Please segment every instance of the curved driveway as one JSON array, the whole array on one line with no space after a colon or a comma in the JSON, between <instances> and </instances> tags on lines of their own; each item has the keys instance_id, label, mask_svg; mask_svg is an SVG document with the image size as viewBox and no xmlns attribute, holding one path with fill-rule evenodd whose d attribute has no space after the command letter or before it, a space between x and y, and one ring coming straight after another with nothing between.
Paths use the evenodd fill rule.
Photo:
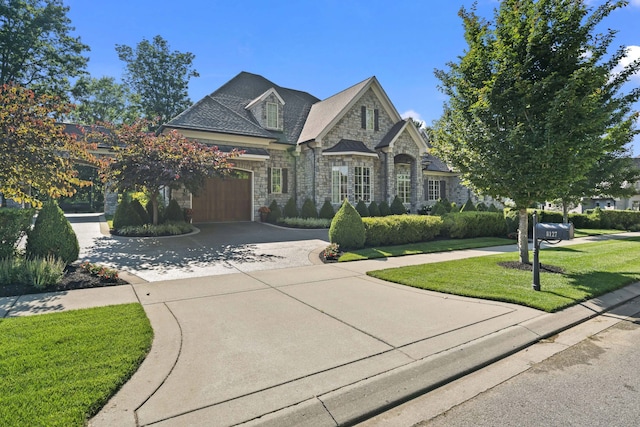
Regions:
<instances>
[{"instance_id":1,"label":"curved driveway","mask_svg":"<svg viewBox=\"0 0 640 427\"><path fill-rule=\"evenodd\" d=\"M190 235L156 238L132 238L106 235L102 233L99 214L71 214L67 216L78 236L81 248L80 259L110 266L130 273L146 281L157 281L294 267L312 265L318 251L328 245L328 230L306 230L285 228L254 222L197 224L199 231ZM102 222L102 230L106 231L106 223Z\"/></svg>"}]
</instances>

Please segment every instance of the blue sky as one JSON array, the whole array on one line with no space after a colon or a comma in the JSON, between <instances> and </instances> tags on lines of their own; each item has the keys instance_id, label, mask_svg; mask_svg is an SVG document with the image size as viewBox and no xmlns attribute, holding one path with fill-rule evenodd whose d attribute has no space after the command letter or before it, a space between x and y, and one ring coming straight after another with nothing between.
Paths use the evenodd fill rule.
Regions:
<instances>
[{"instance_id":1,"label":"blue sky","mask_svg":"<svg viewBox=\"0 0 640 427\"><path fill-rule=\"evenodd\" d=\"M429 124L440 116L445 98L437 89L438 82L432 71L443 67L463 52L465 46L461 21L457 14L461 6L471 7L473 0L434 0L428 1L384 0L281 0L184 0L179 2L158 0L112 0L108 2L81 0L64 0L70 8L69 16L77 34L91 48L88 70L93 77L112 76L120 80L124 68L115 51L115 44L134 46L143 39L160 35L168 41L171 49L195 54L194 66L201 76L191 80L189 94L193 103L212 92L241 71L259 74L281 86L306 91L322 100L371 76L376 76L401 115L411 115ZM640 0L633 0L625 9L615 11L605 22L606 27L619 30L614 46L631 46L633 55L640 56ZM478 13L488 19L499 2L495 0L478 0ZM635 156L640 155L640 135L635 140L633 151ZM640 86L640 76L635 76L631 84ZM601 4L603 0L590 0L593 5Z\"/></svg>"}]
</instances>

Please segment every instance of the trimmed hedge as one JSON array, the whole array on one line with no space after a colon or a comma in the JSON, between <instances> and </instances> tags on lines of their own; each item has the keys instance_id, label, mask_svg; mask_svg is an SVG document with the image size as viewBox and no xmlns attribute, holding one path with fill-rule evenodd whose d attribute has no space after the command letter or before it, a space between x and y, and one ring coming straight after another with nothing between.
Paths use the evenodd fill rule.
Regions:
<instances>
[{"instance_id":1,"label":"trimmed hedge","mask_svg":"<svg viewBox=\"0 0 640 427\"><path fill-rule=\"evenodd\" d=\"M0 208L0 260L14 256L18 242L27 232L31 225L31 221L35 211L34 209Z\"/></svg>"},{"instance_id":2,"label":"trimmed hedge","mask_svg":"<svg viewBox=\"0 0 640 427\"><path fill-rule=\"evenodd\" d=\"M329 239L331 243L337 243L343 249L358 249L364 247L366 234L361 217L352 205L345 199L341 207L333 218L329 231Z\"/></svg>"},{"instance_id":3,"label":"trimmed hedge","mask_svg":"<svg viewBox=\"0 0 640 427\"><path fill-rule=\"evenodd\" d=\"M392 215L384 217L371 217L362 219L366 232L365 246L371 247L376 246L387 246L419 242L432 240L439 235L443 224L442 218L435 216L411 215Z\"/></svg>"},{"instance_id":4,"label":"trimmed hedge","mask_svg":"<svg viewBox=\"0 0 640 427\"><path fill-rule=\"evenodd\" d=\"M361 217L369 217L370 215L369 210L364 202L361 198L355 206L356 212L357 210Z\"/></svg>"},{"instance_id":5,"label":"trimmed hedge","mask_svg":"<svg viewBox=\"0 0 640 427\"><path fill-rule=\"evenodd\" d=\"M320 218L332 220L335 215L335 211L330 201L329 200L325 200L320 210L318 217Z\"/></svg>"},{"instance_id":6,"label":"trimmed hedge","mask_svg":"<svg viewBox=\"0 0 640 427\"><path fill-rule=\"evenodd\" d=\"M79 251L79 243L76 235L69 222L55 200L50 200L44 204L37 217L33 229L27 232L26 256L31 259L38 257L41 258L54 257L68 264L78 259Z\"/></svg>"},{"instance_id":7,"label":"trimmed hedge","mask_svg":"<svg viewBox=\"0 0 640 427\"><path fill-rule=\"evenodd\" d=\"M318 216L318 212L314 202L311 199L307 198L304 202L302 208L301 207L300 217L304 219L311 218L317 218Z\"/></svg>"},{"instance_id":8,"label":"trimmed hedge","mask_svg":"<svg viewBox=\"0 0 640 427\"><path fill-rule=\"evenodd\" d=\"M276 200L273 200L269 206L270 211L267 216L267 222L272 223L274 224L278 222L282 215L282 213L278 205Z\"/></svg>"},{"instance_id":9,"label":"trimmed hedge","mask_svg":"<svg viewBox=\"0 0 640 427\"><path fill-rule=\"evenodd\" d=\"M407 210L404 206L404 205L397 195L394 198L390 207L390 211L391 215L399 215L406 214Z\"/></svg>"},{"instance_id":10,"label":"trimmed hedge","mask_svg":"<svg viewBox=\"0 0 640 427\"><path fill-rule=\"evenodd\" d=\"M387 202L385 201L383 201L379 203L378 208L381 216L383 217L391 215L391 211L389 206Z\"/></svg>"},{"instance_id":11,"label":"trimmed hedge","mask_svg":"<svg viewBox=\"0 0 640 427\"><path fill-rule=\"evenodd\" d=\"M496 237L503 237L507 235L507 224L502 213L471 211L466 212L454 213L443 216L444 223L442 233L445 236L452 238Z\"/></svg>"},{"instance_id":12,"label":"trimmed hedge","mask_svg":"<svg viewBox=\"0 0 640 427\"><path fill-rule=\"evenodd\" d=\"M381 216L380 211L376 202L374 201L372 201L369 206L368 208L369 214L369 216L373 217L377 217Z\"/></svg>"},{"instance_id":13,"label":"trimmed hedge","mask_svg":"<svg viewBox=\"0 0 640 427\"><path fill-rule=\"evenodd\" d=\"M283 216L292 218L295 217L299 217L299 213L296 204L295 200L292 196L287 202L284 207L283 212Z\"/></svg>"}]
</instances>

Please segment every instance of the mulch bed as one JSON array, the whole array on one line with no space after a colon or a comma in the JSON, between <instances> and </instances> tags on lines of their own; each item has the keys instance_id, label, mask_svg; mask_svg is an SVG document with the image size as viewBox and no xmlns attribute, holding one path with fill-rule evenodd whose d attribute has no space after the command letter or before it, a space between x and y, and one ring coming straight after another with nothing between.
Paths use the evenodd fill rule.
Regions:
<instances>
[{"instance_id":1,"label":"mulch bed","mask_svg":"<svg viewBox=\"0 0 640 427\"><path fill-rule=\"evenodd\" d=\"M505 268L516 269L526 271L533 271L533 263L523 263L516 261L509 261L507 262L503 262L497 263L501 266ZM546 272L548 273L563 274L565 270L560 267L546 264L540 264L540 272Z\"/></svg>"},{"instance_id":2,"label":"mulch bed","mask_svg":"<svg viewBox=\"0 0 640 427\"><path fill-rule=\"evenodd\" d=\"M43 290L37 289L31 285L19 284L0 286L0 297L13 296L46 292L63 291L78 289L113 286L128 284L126 280L118 279L115 281L109 281L103 280L96 276L90 274L84 271L75 265L70 265L65 268L65 273L62 280L58 285L49 287Z\"/></svg>"}]
</instances>

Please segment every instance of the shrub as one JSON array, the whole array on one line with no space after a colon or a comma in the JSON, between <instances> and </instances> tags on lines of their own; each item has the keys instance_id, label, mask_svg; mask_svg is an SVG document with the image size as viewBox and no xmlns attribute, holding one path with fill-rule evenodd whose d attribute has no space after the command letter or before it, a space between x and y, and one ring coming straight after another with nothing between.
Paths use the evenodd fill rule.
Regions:
<instances>
[{"instance_id":1,"label":"shrub","mask_svg":"<svg viewBox=\"0 0 640 427\"><path fill-rule=\"evenodd\" d=\"M380 214L382 217L391 215L391 211L389 206L387 202L385 201L381 201L378 207Z\"/></svg>"},{"instance_id":2,"label":"shrub","mask_svg":"<svg viewBox=\"0 0 640 427\"><path fill-rule=\"evenodd\" d=\"M563 214L562 212L552 211L539 211L538 214L538 221L540 222L559 223L563 223Z\"/></svg>"},{"instance_id":3,"label":"shrub","mask_svg":"<svg viewBox=\"0 0 640 427\"><path fill-rule=\"evenodd\" d=\"M191 232L193 229L192 225L183 221L172 222L170 221L158 225L146 224L138 226L126 226L117 230L117 235L132 237L153 237L185 234Z\"/></svg>"},{"instance_id":4,"label":"shrub","mask_svg":"<svg viewBox=\"0 0 640 427\"><path fill-rule=\"evenodd\" d=\"M121 201L118 205L114 214L113 221L113 227L116 231L123 227L130 226L140 226L144 224L143 220L138 214L136 210L132 208L131 203L127 197L123 197Z\"/></svg>"},{"instance_id":5,"label":"shrub","mask_svg":"<svg viewBox=\"0 0 640 427\"><path fill-rule=\"evenodd\" d=\"M280 209L276 201L277 200L273 200L269 206L270 211L267 216L267 222L272 223L276 223L281 218L282 214Z\"/></svg>"},{"instance_id":6,"label":"shrub","mask_svg":"<svg viewBox=\"0 0 640 427\"><path fill-rule=\"evenodd\" d=\"M33 286L38 289L45 289L46 287L56 285L60 283L63 277L66 264L63 260L54 255L49 255L45 257L36 257L29 259L25 259L19 269L17 280L21 283L25 283Z\"/></svg>"},{"instance_id":7,"label":"shrub","mask_svg":"<svg viewBox=\"0 0 640 427\"><path fill-rule=\"evenodd\" d=\"M407 211L402 202L397 195L396 195L390 207L390 211L392 215L399 215L406 214Z\"/></svg>"},{"instance_id":8,"label":"shrub","mask_svg":"<svg viewBox=\"0 0 640 427\"><path fill-rule=\"evenodd\" d=\"M488 211L488 208L484 202L479 202L475 207L477 211L483 212Z\"/></svg>"},{"instance_id":9,"label":"shrub","mask_svg":"<svg viewBox=\"0 0 640 427\"><path fill-rule=\"evenodd\" d=\"M292 196L287 202L285 205L283 212L283 216L286 217L298 217L299 215L295 200Z\"/></svg>"},{"instance_id":10,"label":"shrub","mask_svg":"<svg viewBox=\"0 0 640 427\"><path fill-rule=\"evenodd\" d=\"M335 243L332 243L324 249L321 253L321 256L326 260L336 260L338 259L340 254L340 250L339 245Z\"/></svg>"},{"instance_id":11,"label":"shrub","mask_svg":"<svg viewBox=\"0 0 640 427\"><path fill-rule=\"evenodd\" d=\"M500 210L496 207L494 203L491 203L488 208L487 210L490 212L500 212Z\"/></svg>"},{"instance_id":12,"label":"shrub","mask_svg":"<svg viewBox=\"0 0 640 427\"><path fill-rule=\"evenodd\" d=\"M143 222L143 223L147 223L151 222L148 214L146 209L141 204L138 199L133 199L131 202L131 208L136 211L136 212L140 218Z\"/></svg>"},{"instance_id":13,"label":"shrub","mask_svg":"<svg viewBox=\"0 0 640 427\"><path fill-rule=\"evenodd\" d=\"M184 215L183 211L181 207L175 199L171 199L165 211L164 222L184 222Z\"/></svg>"},{"instance_id":14,"label":"shrub","mask_svg":"<svg viewBox=\"0 0 640 427\"><path fill-rule=\"evenodd\" d=\"M448 213L445 208L441 203L437 202L434 206L431 211L431 215L434 216L443 216L447 214Z\"/></svg>"},{"instance_id":15,"label":"shrub","mask_svg":"<svg viewBox=\"0 0 640 427\"><path fill-rule=\"evenodd\" d=\"M0 286L10 285L17 281L17 277L18 271L20 264L19 258L11 256L6 258L0 258Z\"/></svg>"},{"instance_id":16,"label":"shrub","mask_svg":"<svg viewBox=\"0 0 640 427\"><path fill-rule=\"evenodd\" d=\"M461 207L460 212L463 212L476 211L476 209L473 203L470 198L469 198L465 204Z\"/></svg>"},{"instance_id":17,"label":"shrub","mask_svg":"<svg viewBox=\"0 0 640 427\"><path fill-rule=\"evenodd\" d=\"M474 211L476 212L467 212L453 213L446 215L443 219L444 222L442 231L443 235L453 238L493 237L502 237L507 235L507 224L504 215L500 213Z\"/></svg>"},{"instance_id":18,"label":"shrub","mask_svg":"<svg viewBox=\"0 0 640 427\"><path fill-rule=\"evenodd\" d=\"M358 249L363 247L365 242L365 231L362 219L353 206L345 199L341 207L333 218L329 231L329 239L331 243L336 243L344 249Z\"/></svg>"},{"instance_id":19,"label":"shrub","mask_svg":"<svg viewBox=\"0 0 640 427\"><path fill-rule=\"evenodd\" d=\"M97 277L101 279L101 281L108 282L117 282L118 278L118 274L117 270L105 267L101 265L92 263L85 261L80 266L81 270L89 274Z\"/></svg>"},{"instance_id":20,"label":"shrub","mask_svg":"<svg viewBox=\"0 0 640 427\"><path fill-rule=\"evenodd\" d=\"M356 211L360 214L361 217L369 217L370 215L369 211L365 203L361 198L356 205L355 207Z\"/></svg>"},{"instance_id":21,"label":"shrub","mask_svg":"<svg viewBox=\"0 0 640 427\"><path fill-rule=\"evenodd\" d=\"M303 218L317 218L318 216L317 208L316 208L315 204L311 199L307 198L304 202L302 207L301 209L300 216Z\"/></svg>"},{"instance_id":22,"label":"shrub","mask_svg":"<svg viewBox=\"0 0 640 427\"><path fill-rule=\"evenodd\" d=\"M0 208L0 259L13 257L18 243L27 232L31 225L31 221L35 211L32 209Z\"/></svg>"},{"instance_id":23,"label":"shrub","mask_svg":"<svg viewBox=\"0 0 640 427\"><path fill-rule=\"evenodd\" d=\"M380 211L376 202L374 201L372 201L369 206L368 208L369 214L369 216L373 217L377 217L381 216Z\"/></svg>"},{"instance_id":24,"label":"shrub","mask_svg":"<svg viewBox=\"0 0 640 427\"><path fill-rule=\"evenodd\" d=\"M460 212L460 207L454 202L453 201L450 205L451 207L449 213L451 213Z\"/></svg>"},{"instance_id":25,"label":"shrub","mask_svg":"<svg viewBox=\"0 0 640 427\"><path fill-rule=\"evenodd\" d=\"M288 226L298 228L329 228L331 221L330 219L320 218L304 218L296 217L294 218L285 218L281 219L281 222Z\"/></svg>"},{"instance_id":26,"label":"shrub","mask_svg":"<svg viewBox=\"0 0 640 427\"><path fill-rule=\"evenodd\" d=\"M158 223L163 222L165 215L165 207L163 202L159 196L158 199ZM153 221L153 204L151 199L146 202L145 207L149 221L147 222L152 223Z\"/></svg>"},{"instance_id":27,"label":"shrub","mask_svg":"<svg viewBox=\"0 0 640 427\"><path fill-rule=\"evenodd\" d=\"M322 206L319 213L319 218L322 218L332 220L335 215L335 211L332 205L329 200L325 200L325 201Z\"/></svg>"},{"instance_id":28,"label":"shrub","mask_svg":"<svg viewBox=\"0 0 640 427\"><path fill-rule=\"evenodd\" d=\"M27 234L27 238L26 253L28 258L40 258L55 257L61 260L66 264L73 262L78 258L79 250L79 245L77 237L69 222L55 200L50 200L44 204L38 215L34 227Z\"/></svg>"},{"instance_id":29,"label":"shrub","mask_svg":"<svg viewBox=\"0 0 640 427\"><path fill-rule=\"evenodd\" d=\"M366 247L397 245L432 240L439 235L443 222L441 218L436 216L400 215L391 215L391 216L376 218L363 218L362 220L365 227L366 238L365 243Z\"/></svg>"},{"instance_id":30,"label":"shrub","mask_svg":"<svg viewBox=\"0 0 640 427\"><path fill-rule=\"evenodd\" d=\"M620 230L629 230L640 225L640 212L628 210L600 210L599 214L602 228L608 228Z\"/></svg>"}]
</instances>

